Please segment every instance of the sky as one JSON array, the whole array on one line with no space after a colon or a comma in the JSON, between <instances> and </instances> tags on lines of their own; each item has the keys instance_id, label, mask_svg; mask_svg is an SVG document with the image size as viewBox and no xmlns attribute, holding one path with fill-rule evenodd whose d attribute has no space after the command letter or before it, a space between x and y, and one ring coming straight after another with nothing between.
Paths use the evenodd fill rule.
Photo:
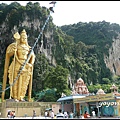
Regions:
<instances>
[{"instance_id":1,"label":"sky","mask_svg":"<svg viewBox=\"0 0 120 120\"><path fill-rule=\"evenodd\" d=\"M105 20L107 22L120 24L120 1L56 1L55 7L52 9L54 9L54 13L51 13L51 15L53 18L53 23L57 26L67 25L76 23L81 22L99 22ZM30 2L36 3L34 2L39 2L40 4L40 6L44 6L48 8L51 7L51 4L48 4L52 1L32 1ZM25 6L29 1L16 1L16 2L20 3L20 4ZM14 1L0 1L0 5L1 3L5 3L9 4Z\"/></svg>"}]
</instances>

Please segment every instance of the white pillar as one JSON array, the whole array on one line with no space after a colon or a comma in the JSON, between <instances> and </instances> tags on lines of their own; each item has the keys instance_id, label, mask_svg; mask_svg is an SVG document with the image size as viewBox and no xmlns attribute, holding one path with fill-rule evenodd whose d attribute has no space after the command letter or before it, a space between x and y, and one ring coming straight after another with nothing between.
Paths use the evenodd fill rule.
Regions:
<instances>
[{"instance_id":1,"label":"white pillar","mask_svg":"<svg viewBox=\"0 0 120 120\"><path fill-rule=\"evenodd\" d=\"M96 106L98 110L98 117L100 117L99 105L97 101L96 104Z\"/></svg>"},{"instance_id":2,"label":"white pillar","mask_svg":"<svg viewBox=\"0 0 120 120\"><path fill-rule=\"evenodd\" d=\"M62 101L62 114L64 110L64 101Z\"/></svg>"}]
</instances>

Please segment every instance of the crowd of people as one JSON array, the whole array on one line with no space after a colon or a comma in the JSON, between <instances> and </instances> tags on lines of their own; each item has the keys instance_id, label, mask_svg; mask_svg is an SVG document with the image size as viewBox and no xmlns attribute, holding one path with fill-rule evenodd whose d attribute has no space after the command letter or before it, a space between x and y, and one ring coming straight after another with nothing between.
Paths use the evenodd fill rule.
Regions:
<instances>
[{"instance_id":1,"label":"crowd of people","mask_svg":"<svg viewBox=\"0 0 120 120\"><path fill-rule=\"evenodd\" d=\"M72 111L70 113L65 111L62 112L62 110L60 108L59 111L55 116L53 109L51 112L50 111L48 116L48 111L45 111L45 115L44 113L45 118L50 117L52 118L50 119L57 119L68 118L72 119L70 118L74 118L74 115ZM91 117L89 113L86 111L83 113L85 114L81 114L80 117L81 119L90 118Z\"/></svg>"},{"instance_id":2,"label":"crowd of people","mask_svg":"<svg viewBox=\"0 0 120 120\"><path fill-rule=\"evenodd\" d=\"M51 117L51 119L57 119L68 118L72 119L70 118L74 118L74 115L72 111L70 113L65 111L62 112L62 109L59 109L59 112L55 115L53 110L49 111L48 113L47 109L44 114L46 120L48 118L46 117ZM15 111L8 110L7 117L10 118L14 118L15 116ZM80 118L84 119L85 118L90 118L90 115L86 110L83 115L82 113L80 116ZM32 118L36 117L36 112L37 111L33 110L33 114ZM93 112L93 114L94 114L94 113Z\"/></svg>"},{"instance_id":3,"label":"crowd of people","mask_svg":"<svg viewBox=\"0 0 120 120\"><path fill-rule=\"evenodd\" d=\"M45 112L45 116L44 114L45 118L50 117L53 119L59 118L57 119L65 118L69 118L69 116L68 112L62 112L61 108L60 110L59 108L59 114L58 112L55 116L53 109L50 113L49 111L49 115L47 109ZM71 113L72 113L72 112L71 111Z\"/></svg>"}]
</instances>

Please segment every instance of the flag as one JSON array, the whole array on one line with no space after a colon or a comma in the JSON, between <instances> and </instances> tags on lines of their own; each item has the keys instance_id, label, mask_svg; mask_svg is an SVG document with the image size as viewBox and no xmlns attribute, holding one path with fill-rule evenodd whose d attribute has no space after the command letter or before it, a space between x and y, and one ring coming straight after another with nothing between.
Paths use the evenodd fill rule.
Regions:
<instances>
[{"instance_id":1,"label":"flag","mask_svg":"<svg viewBox=\"0 0 120 120\"><path fill-rule=\"evenodd\" d=\"M55 4L57 2L53 1L48 4Z\"/></svg>"},{"instance_id":2,"label":"flag","mask_svg":"<svg viewBox=\"0 0 120 120\"><path fill-rule=\"evenodd\" d=\"M51 7L48 9L54 13L53 7Z\"/></svg>"}]
</instances>

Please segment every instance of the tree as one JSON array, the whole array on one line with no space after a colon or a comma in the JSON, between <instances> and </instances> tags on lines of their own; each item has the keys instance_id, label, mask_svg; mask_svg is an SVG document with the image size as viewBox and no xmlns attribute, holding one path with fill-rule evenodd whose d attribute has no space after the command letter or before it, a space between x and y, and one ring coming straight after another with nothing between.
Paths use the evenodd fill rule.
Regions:
<instances>
[{"instance_id":1,"label":"tree","mask_svg":"<svg viewBox=\"0 0 120 120\"><path fill-rule=\"evenodd\" d=\"M68 91L68 86L67 81L69 73L68 69L61 67L63 66L57 65L59 66L55 66L57 67L53 69L54 70L49 73L47 78L46 79L45 86L48 88L56 88L57 90L57 97L59 98L61 95L63 91L66 95L67 94L66 91L67 89Z\"/></svg>"},{"instance_id":2,"label":"tree","mask_svg":"<svg viewBox=\"0 0 120 120\"><path fill-rule=\"evenodd\" d=\"M33 82L34 82L33 86L33 90L36 92L43 91L41 90L45 89L44 82L45 84L45 79L49 72L49 70L51 70L51 68L49 68L48 64L48 60L46 59L45 55L40 54L42 55L39 54L35 56L37 57L36 58L34 66L34 70L33 73L34 71L33 76L34 74L33 78Z\"/></svg>"},{"instance_id":3,"label":"tree","mask_svg":"<svg viewBox=\"0 0 120 120\"><path fill-rule=\"evenodd\" d=\"M109 84L110 82L111 81L107 78L102 78L102 83L105 84Z\"/></svg>"},{"instance_id":4,"label":"tree","mask_svg":"<svg viewBox=\"0 0 120 120\"><path fill-rule=\"evenodd\" d=\"M56 89L55 88L49 89L51 88L47 88L45 89L40 92L36 93L35 98L36 101L40 101L49 102L54 102L52 101L56 102L57 100L56 93Z\"/></svg>"}]
</instances>

